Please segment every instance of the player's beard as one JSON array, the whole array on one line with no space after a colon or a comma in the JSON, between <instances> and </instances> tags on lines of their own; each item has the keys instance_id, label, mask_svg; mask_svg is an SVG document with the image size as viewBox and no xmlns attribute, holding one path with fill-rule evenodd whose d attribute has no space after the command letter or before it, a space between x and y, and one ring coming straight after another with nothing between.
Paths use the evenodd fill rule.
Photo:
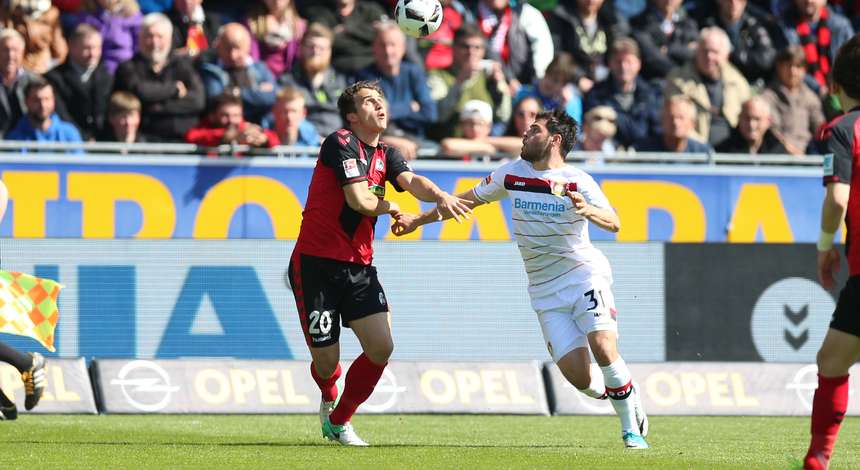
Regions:
<instances>
[{"instance_id":1,"label":"player's beard","mask_svg":"<svg viewBox=\"0 0 860 470\"><path fill-rule=\"evenodd\" d=\"M542 141L535 141L533 140L522 146L521 157L525 160L533 163L542 160L548 153L549 143L549 139L545 139Z\"/></svg>"},{"instance_id":2,"label":"player's beard","mask_svg":"<svg viewBox=\"0 0 860 470\"><path fill-rule=\"evenodd\" d=\"M315 56L305 59L303 66L307 75L314 75L318 73L323 72L330 66L330 61L322 57Z\"/></svg>"}]
</instances>

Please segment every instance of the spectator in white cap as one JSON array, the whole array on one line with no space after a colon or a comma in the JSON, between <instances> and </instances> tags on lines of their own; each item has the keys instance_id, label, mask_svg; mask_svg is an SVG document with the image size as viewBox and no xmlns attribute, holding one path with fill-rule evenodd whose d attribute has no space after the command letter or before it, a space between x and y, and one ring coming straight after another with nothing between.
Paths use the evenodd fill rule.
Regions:
<instances>
[{"instance_id":1,"label":"spectator in white cap","mask_svg":"<svg viewBox=\"0 0 860 470\"><path fill-rule=\"evenodd\" d=\"M494 137L490 136L493 119L493 110L489 104L480 100L470 100L465 103L460 113L460 119L461 137L444 138L441 142L440 156L459 158L469 160L473 157L490 156L499 152L493 143Z\"/></svg>"}]
</instances>

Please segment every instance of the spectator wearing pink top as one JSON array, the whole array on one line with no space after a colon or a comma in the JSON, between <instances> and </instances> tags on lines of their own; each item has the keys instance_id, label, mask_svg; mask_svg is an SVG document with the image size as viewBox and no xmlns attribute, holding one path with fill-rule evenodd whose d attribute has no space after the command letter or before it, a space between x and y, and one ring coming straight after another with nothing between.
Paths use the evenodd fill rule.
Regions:
<instances>
[{"instance_id":1,"label":"spectator wearing pink top","mask_svg":"<svg viewBox=\"0 0 860 470\"><path fill-rule=\"evenodd\" d=\"M264 62L275 77L279 77L283 74L290 71L297 58L302 37L306 28L306 21L299 16L292 0L262 0L263 8L254 8L244 22L251 34L251 58Z\"/></svg>"}]
</instances>

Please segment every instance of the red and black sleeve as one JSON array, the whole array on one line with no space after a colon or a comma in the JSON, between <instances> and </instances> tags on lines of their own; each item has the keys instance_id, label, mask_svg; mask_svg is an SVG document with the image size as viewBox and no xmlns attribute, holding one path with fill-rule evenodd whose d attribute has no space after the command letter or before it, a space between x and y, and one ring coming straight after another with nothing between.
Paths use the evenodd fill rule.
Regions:
<instances>
[{"instance_id":1,"label":"red and black sleeve","mask_svg":"<svg viewBox=\"0 0 860 470\"><path fill-rule=\"evenodd\" d=\"M321 145L320 158L323 164L333 169L336 176L341 185L345 185L367 180L366 165L362 164L360 156L361 151L358 139L349 131L344 128L329 135Z\"/></svg>"},{"instance_id":2,"label":"red and black sleeve","mask_svg":"<svg viewBox=\"0 0 860 470\"><path fill-rule=\"evenodd\" d=\"M408 171L412 171L402 154L398 149L388 146L385 151L386 161L386 178L392 185L397 192L404 192L404 190L397 182L396 178L401 174Z\"/></svg>"},{"instance_id":3,"label":"red and black sleeve","mask_svg":"<svg viewBox=\"0 0 860 470\"><path fill-rule=\"evenodd\" d=\"M835 182L850 183L852 174L852 158L854 143L853 127L843 120L835 123L824 135L824 141L826 149L826 153L824 161L823 181L824 185Z\"/></svg>"}]
</instances>

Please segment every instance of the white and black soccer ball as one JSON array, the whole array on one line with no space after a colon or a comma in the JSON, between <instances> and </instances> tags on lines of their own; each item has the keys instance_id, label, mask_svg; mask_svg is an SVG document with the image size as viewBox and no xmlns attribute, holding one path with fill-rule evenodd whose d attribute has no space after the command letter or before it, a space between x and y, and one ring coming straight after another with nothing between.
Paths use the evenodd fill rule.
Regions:
<instances>
[{"instance_id":1,"label":"white and black soccer ball","mask_svg":"<svg viewBox=\"0 0 860 470\"><path fill-rule=\"evenodd\" d=\"M394 13L396 22L404 33L417 38L426 36L436 31L440 26L443 16L443 11L442 6L438 0L398 0Z\"/></svg>"}]
</instances>

